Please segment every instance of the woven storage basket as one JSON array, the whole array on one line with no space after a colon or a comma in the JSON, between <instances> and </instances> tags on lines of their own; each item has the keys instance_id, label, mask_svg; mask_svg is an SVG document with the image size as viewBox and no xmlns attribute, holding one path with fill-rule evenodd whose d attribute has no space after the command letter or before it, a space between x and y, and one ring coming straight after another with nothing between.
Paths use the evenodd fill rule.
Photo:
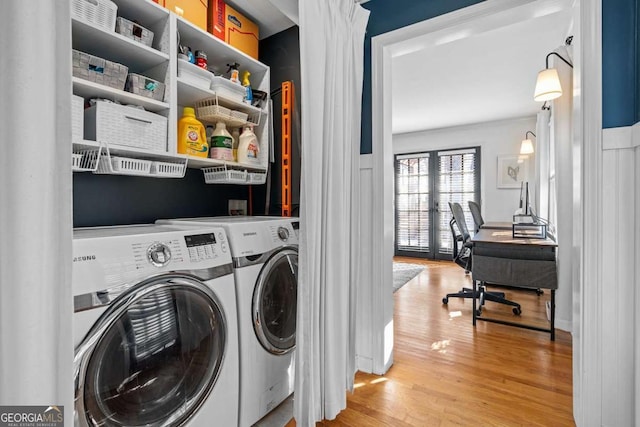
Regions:
<instances>
[{"instance_id":1,"label":"woven storage basket","mask_svg":"<svg viewBox=\"0 0 640 427\"><path fill-rule=\"evenodd\" d=\"M118 9L116 4L109 0L72 0L71 11L72 17L76 19L99 27L109 31L114 31L116 23L117 9Z\"/></svg>"},{"instance_id":2,"label":"woven storage basket","mask_svg":"<svg viewBox=\"0 0 640 427\"><path fill-rule=\"evenodd\" d=\"M128 73L125 89L127 91L139 95L154 99L158 101L164 101L165 84L145 76L133 73Z\"/></svg>"},{"instance_id":3,"label":"woven storage basket","mask_svg":"<svg viewBox=\"0 0 640 427\"><path fill-rule=\"evenodd\" d=\"M73 76L97 83L120 90L124 89L126 81L128 69L126 66L91 55L74 49L72 52Z\"/></svg>"},{"instance_id":4,"label":"woven storage basket","mask_svg":"<svg viewBox=\"0 0 640 427\"><path fill-rule=\"evenodd\" d=\"M167 152L167 117L130 107L102 101L97 101L95 105L85 110L85 134L87 139L109 144L113 146L123 146L139 148L154 151Z\"/></svg>"},{"instance_id":5,"label":"woven storage basket","mask_svg":"<svg viewBox=\"0 0 640 427\"><path fill-rule=\"evenodd\" d=\"M126 37L134 40L147 46L151 47L152 45L154 34L153 32L143 27L138 24L128 20L122 17L117 17L115 27L115 31L120 34Z\"/></svg>"}]
</instances>

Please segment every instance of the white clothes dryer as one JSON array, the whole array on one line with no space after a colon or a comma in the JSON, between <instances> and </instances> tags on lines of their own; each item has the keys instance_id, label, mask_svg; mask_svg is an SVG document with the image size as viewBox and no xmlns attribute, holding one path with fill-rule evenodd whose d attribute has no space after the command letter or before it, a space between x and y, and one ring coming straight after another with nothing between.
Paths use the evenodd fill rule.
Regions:
<instances>
[{"instance_id":1,"label":"white clothes dryer","mask_svg":"<svg viewBox=\"0 0 640 427\"><path fill-rule=\"evenodd\" d=\"M188 227L208 225L223 226L227 232L233 258L237 297L240 341L240 394L239 423L241 427L251 426L277 406L293 392L296 330L298 250L299 219L279 217L242 217L236 216L165 220L157 222Z\"/></svg>"},{"instance_id":2,"label":"white clothes dryer","mask_svg":"<svg viewBox=\"0 0 640 427\"><path fill-rule=\"evenodd\" d=\"M211 425L236 426L238 422L239 368L236 299L231 256L224 228L208 227L186 231L166 226L134 226L75 229L73 244L74 342L75 426L183 426L198 427Z\"/></svg>"}]
</instances>

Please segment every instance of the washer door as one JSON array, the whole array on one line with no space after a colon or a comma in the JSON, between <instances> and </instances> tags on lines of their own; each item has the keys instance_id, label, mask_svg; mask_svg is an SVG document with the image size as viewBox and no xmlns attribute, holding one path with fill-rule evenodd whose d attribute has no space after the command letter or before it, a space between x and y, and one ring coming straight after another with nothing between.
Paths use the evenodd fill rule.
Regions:
<instances>
[{"instance_id":1,"label":"washer door","mask_svg":"<svg viewBox=\"0 0 640 427\"><path fill-rule=\"evenodd\" d=\"M81 425L140 426L178 426L190 418L208 396L216 381L222 365L226 346L226 320L222 309L213 292L201 282L189 276L171 274L156 277L135 286L119 297L101 317L78 348L74 362L76 387L75 403L77 419Z\"/></svg>"},{"instance_id":2,"label":"washer door","mask_svg":"<svg viewBox=\"0 0 640 427\"><path fill-rule=\"evenodd\" d=\"M256 335L262 346L272 354L283 354L295 349L297 295L298 253L295 249L287 248L275 253L264 265L259 275L253 294L253 322Z\"/></svg>"}]
</instances>

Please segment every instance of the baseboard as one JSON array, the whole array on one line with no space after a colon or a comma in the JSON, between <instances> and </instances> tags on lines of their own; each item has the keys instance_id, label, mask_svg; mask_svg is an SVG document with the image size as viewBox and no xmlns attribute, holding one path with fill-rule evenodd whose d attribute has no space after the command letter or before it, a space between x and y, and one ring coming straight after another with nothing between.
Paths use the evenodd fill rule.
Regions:
<instances>
[{"instance_id":1,"label":"baseboard","mask_svg":"<svg viewBox=\"0 0 640 427\"><path fill-rule=\"evenodd\" d=\"M356 369L359 371L370 374L373 373L373 359L368 357L358 356L356 356Z\"/></svg>"},{"instance_id":2,"label":"baseboard","mask_svg":"<svg viewBox=\"0 0 640 427\"><path fill-rule=\"evenodd\" d=\"M555 327L556 329L572 333L572 322L570 321L560 319L556 319L555 323Z\"/></svg>"}]
</instances>

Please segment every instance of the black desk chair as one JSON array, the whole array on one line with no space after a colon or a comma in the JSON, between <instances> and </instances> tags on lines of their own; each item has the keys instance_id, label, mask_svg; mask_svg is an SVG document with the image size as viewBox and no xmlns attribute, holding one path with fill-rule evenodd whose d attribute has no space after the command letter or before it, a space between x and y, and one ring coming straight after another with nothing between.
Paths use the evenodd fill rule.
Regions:
<instances>
[{"instance_id":1,"label":"black desk chair","mask_svg":"<svg viewBox=\"0 0 640 427\"><path fill-rule=\"evenodd\" d=\"M472 262L472 246L471 237L467 227L466 222L462 208L459 203L449 203L453 216L449 224L452 232L453 242L453 261L464 269L466 273L471 272ZM467 298L479 298L479 302L477 311L477 315L481 314L485 301L490 301L513 306L513 313L517 315L521 315L521 308L520 304L506 299L504 292L493 292L487 291L483 281L478 288L477 292L474 294L472 289L463 287L461 291L447 294L442 300L443 304L447 304L450 297ZM455 227L460 232L456 233Z\"/></svg>"},{"instance_id":2,"label":"black desk chair","mask_svg":"<svg viewBox=\"0 0 640 427\"><path fill-rule=\"evenodd\" d=\"M481 212L480 205L477 203L473 201L468 201L468 205L474 221L476 234L484 223L484 221Z\"/></svg>"}]
</instances>

